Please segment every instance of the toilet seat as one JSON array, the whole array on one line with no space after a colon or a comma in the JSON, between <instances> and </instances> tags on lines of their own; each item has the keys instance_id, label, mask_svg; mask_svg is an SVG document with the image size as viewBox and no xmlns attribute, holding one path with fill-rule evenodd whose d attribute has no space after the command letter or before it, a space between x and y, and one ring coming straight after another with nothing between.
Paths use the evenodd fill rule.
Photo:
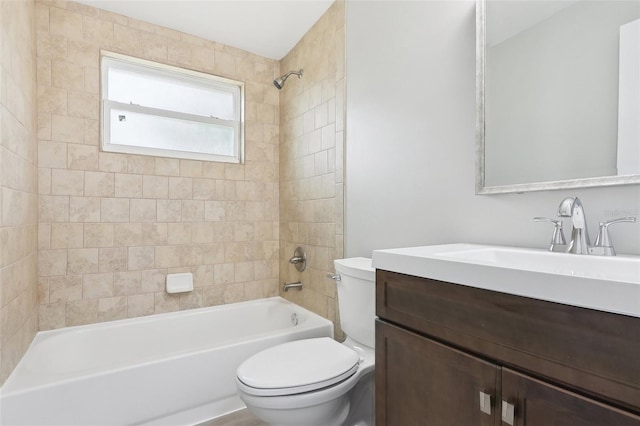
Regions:
<instances>
[{"instance_id":1,"label":"toilet seat","mask_svg":"<svg viewBox=\"0 0 640 426\"><path fill-rule=\"evenodd\" d=\"M330 338L327 337L294 341L275 346L258 353L241 364L237 371L237 380L239 388L248 394L256 396L276 396L293 395L325 388L341 382L352 376L358 370L360 357L356 351Z\"/></svg>"}]
</instances>

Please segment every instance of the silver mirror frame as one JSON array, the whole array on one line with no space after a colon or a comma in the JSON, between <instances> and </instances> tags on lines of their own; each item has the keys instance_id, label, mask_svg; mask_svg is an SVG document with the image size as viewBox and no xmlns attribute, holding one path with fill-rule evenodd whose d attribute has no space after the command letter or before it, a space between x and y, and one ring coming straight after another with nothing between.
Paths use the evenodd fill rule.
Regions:
<instances>
[{"instance_id":1,"label":"silver mirror frame","mask_svg":"<svg viewBox=\"0 0 640 426\"><path fill-rule=\"evenodd\" d=\"M580 188L640 184L640 175L611 176L531 183L493 186L485 186L485 115L485 88L484 79L485 75L486 29L486 0L476 0L476 154L476 194L481 195L507 193L517 193L537 191L569 189Z\"/></svg>"}]
</instances>

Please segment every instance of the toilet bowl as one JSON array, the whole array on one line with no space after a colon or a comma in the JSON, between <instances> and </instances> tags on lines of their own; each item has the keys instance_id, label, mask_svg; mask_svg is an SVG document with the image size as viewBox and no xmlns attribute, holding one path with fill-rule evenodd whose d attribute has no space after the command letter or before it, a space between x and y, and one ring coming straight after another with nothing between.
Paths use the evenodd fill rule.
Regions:
<instances>
[{"instance_id":1,"label":"toilet bowl","mask_svg":"<svg viewBox=\"0 0 640 426\"><path fill-rule=\"evenodd\" d=\"M352 425L365 426L373 424L373 376L375 361L374 339L375 301L375 272L371 267L371 260L364 258L334 260L338 278L337 283L339 307L343 329L348 337L342 344L327 337L288 342L262 351L243 362L237 370L237 386L239 395L253 414L269 424L285 426L318 425L327 426Z\"/></svg>"}]
</instances>

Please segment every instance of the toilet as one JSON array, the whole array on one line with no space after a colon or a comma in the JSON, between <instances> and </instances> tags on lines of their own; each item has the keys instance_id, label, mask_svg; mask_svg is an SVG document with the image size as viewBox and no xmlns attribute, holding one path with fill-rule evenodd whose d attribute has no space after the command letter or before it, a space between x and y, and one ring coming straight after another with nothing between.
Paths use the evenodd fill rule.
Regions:
<instances>
[{"instance_id":1,"label":"toilet","mask_svg":"<svg viewBox=\"0 0 640 426\"><path fill-rule=\"evenodd\" d=\"M239 396L255 416L272 425L287 426L313 425L330 426L373 426L373 377L375 362L375 271L371 266L371 258L348 258L334 261L337 279L338 306L342 328L348 337L342 344L328 337L300 340L281 344L262 351L249 358L238 367L236 380Z\"/></svg>"}]
</instances>

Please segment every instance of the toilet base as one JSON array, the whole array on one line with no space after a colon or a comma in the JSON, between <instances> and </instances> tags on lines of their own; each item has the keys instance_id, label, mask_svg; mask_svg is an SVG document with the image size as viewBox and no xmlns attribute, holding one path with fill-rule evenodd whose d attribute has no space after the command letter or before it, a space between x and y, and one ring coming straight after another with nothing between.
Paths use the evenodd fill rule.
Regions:
<instances>
[{"instance_id":1,"label":"toilet base","mask_svg":"<svg viewBox=\"0 0 640 426\"><path fill-rule=\"evenodd\" d=\"M316 404L310 403L310 400L298 407L291 407L283 400L278 404L269 403L272 397L257 397L240 392L240 396L247 406L248 410L257 417L272 426L371 426L375 425L374 412L374 371L367 371L351 389L335 398Z\"/></svg>"},{"instance_id":2,"label":"toilet base","mask_svg":"<svg viewBox=\"0 0 640 426\"><path fill-rule=\"evenodd\" d=\"M341 426L375 426L375 420L374 400L375 400L374 372L372 371L364 376L354 388L351 394L350 413Z\"/></svg>"},{"instance_id":3,"label":"toilet base","mask_svg":"<svg viewBox=\"0 0 640 426\"><path fill-rule=\"evenodd\" d=\"M350 403L349 394L340 397L321 404L317 405L294 409L278 409L258 407L254 405L246 404L249 411L263 421L273 426L298 426L302 425L315 426L341 426L349 414L350 408Z\"/></svg>"}]
</instances>

